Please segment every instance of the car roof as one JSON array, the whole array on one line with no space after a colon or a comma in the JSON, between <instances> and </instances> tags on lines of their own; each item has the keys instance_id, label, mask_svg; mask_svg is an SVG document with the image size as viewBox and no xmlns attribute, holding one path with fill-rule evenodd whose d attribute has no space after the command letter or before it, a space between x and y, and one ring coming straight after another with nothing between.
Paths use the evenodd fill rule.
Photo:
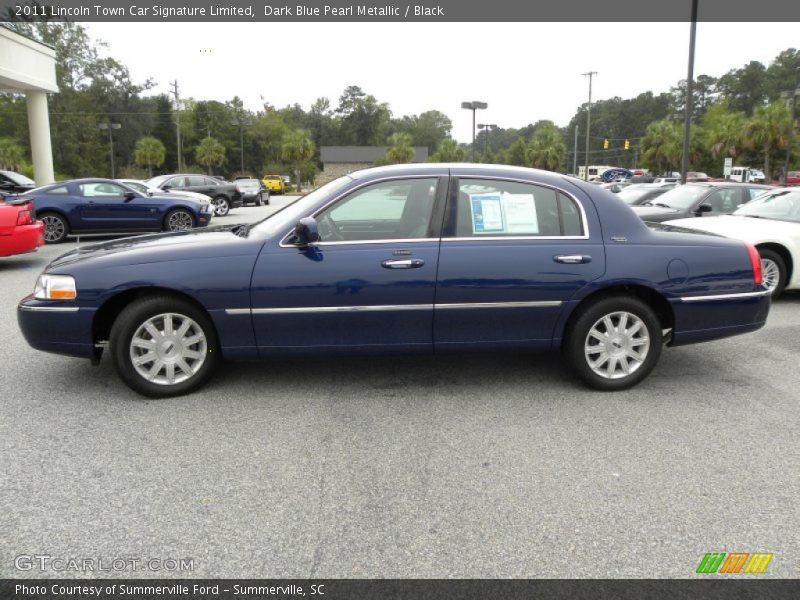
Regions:
<instances>
[{"instance_id":1,"label":"car roof","mask_svg":"<svg viewBox=\"0 0 800 600\"><path fill-rule=\"evenodd\" d=\"M451 169L462 169L498 172L511 176L516 175L527 178L535 174L560 177L568 177L562 173L509 165L476 163L406 163L374 167L354 171L348 174L352 178L357 179L387 175L401 174L412 171L416 173L428 171L432 172L440 172Z\"/></svg>"}]
</instances>

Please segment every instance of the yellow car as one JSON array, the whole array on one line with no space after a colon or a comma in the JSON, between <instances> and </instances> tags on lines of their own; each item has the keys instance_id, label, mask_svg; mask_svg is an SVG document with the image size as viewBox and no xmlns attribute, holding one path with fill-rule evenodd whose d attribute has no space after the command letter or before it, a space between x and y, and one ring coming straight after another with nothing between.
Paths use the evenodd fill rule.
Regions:
<instances>
[{"instance_id":1,"label":"yellow car","mask_svg":"<svg viewBox=\"0 0 800 600\"><path fill-rule=\"evenodd\" d=\"M285 186L283 178L279 175L263 175L262 182L267 189L273 194L283 194L285 191Z\"/></svg>"}]
</instances>

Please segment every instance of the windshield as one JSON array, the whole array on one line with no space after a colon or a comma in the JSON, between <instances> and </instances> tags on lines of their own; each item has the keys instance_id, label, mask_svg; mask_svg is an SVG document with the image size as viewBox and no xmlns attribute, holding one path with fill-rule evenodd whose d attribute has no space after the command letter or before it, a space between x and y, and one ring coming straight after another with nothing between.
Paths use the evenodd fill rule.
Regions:
<instances>
[{"instance_id":1,"label":"windshield","mask_svg":"<svg viewBox=\"0 0 800 600\"><path fill-rule=\"evenodd\" d=\"M162 176L157 176L150 179L145 182L148 187L154 188L158 187L169 178L172 176L170 175L160 175Z\"/></svg>"},{"instance_id":2,"label":"windshield","mask_svg":"<svg viewBox=\"0 0 800 600\"><path fill-rule=\"evenodd\" d=\"M621 190L617 195L622 200L629 205L636 205L640 203L644 197L651 193L651 188L643 188L634 185Z\"/></svg>"},{"instance_id":3,"label":"windshield","mask_svg":"<svg viewBox=\"0 0 800 600\"><path fill-rule=\"evenodd\" d=\"M757 197L735 211L733 214L741 216L754 216L771 219L783 220L795 222L800 222L800 190L775 190L777 191L768 192Z\"/></svg>"},{"instance_id":4,"label":"windshield","mask_svg":"<svg viewBox=\"0 0 800 600\"><path fill-rule=\"evenodd\" d=\"M683 185L666 192L653 201L678 210L685 210L693 206L695 202L707 193L709 188L705 186L689 185Z\"/></svg>"},{"instance_id":5,"label":"windshield","mask_svg":"<svg viewBox=\"0 0 800 600\"><path fill-rule=\"evenodd\" d=\"M14 183L18 185L35 185L35 182L27 177L18 173L9 171L2 171L2 174Z\"/></svg>"},{"instance_id":6,"label":"windshield","mask_svg":"<svg viewBox=\"0 0 800 600\"><path fill-rule=\"evenodd\" d=\"M352 177L345 175L326 184L253 225L255 229L266 234L271 235L282 230L288 231L292 229L299 218L305 215L316 203L327 195L332 195L354 181Z\"/></svg>"}]
</instances>

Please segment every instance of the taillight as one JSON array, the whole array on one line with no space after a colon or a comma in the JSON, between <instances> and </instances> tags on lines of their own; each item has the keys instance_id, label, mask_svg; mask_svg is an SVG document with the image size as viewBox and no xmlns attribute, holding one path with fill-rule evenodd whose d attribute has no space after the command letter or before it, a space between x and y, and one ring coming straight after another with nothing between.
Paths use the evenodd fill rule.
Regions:
<instances>
[{"instance_id":1,"label":"taillight","mask_svg":"<svg viewBox=\"0 0 800 600\"><path fill-rule=\"evenodd\" d=\"M29 225L33 223L33 216L31 210L21 210L18 214L17 222L17 226Z\"/></svg>"},{"instance_id":2,"label":"taillight","mask_svg":"<svg viewBox=\"0 0 800 600\"><path fill-rule=\"evenodd\" d=\"M750 244L746 244L753 272L754 283L760 286L763 282L763 277L760 254L754 246Z\"/></svg>"}]
</instances>

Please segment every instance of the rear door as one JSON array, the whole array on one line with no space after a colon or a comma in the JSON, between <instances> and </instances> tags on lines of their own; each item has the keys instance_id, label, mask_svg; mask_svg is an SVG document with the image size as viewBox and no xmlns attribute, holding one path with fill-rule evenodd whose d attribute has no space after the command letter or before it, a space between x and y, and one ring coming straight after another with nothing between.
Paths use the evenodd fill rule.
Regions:
<instances>
[{"instance_id":1,"label":"rear door","mask_svg":"<svg viewBox=\"0 0 800 600\"><path fill-rule=\"evenodd\" d=\"M605 255L600 228L594 208L587 200L587 208L569 193L546 185L498 178L476 177L454 170L448 197L447 222L441 244L434 319L434 349L455 349L469 347L548 347L563 304L581 288L605 272Z\"/></svg>"}]
</instances>

